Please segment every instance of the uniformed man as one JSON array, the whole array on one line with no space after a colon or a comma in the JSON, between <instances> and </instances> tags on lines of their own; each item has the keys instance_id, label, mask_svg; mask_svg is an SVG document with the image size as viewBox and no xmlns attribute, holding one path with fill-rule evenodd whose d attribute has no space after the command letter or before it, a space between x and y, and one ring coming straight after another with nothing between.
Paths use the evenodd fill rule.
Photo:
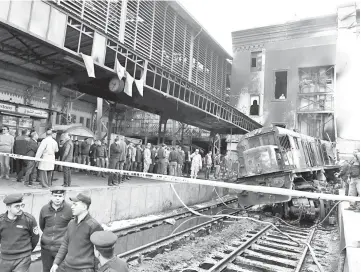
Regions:
<instances>
[{"instance_id":1,"label":"uniformed man","mask_svg":"<svg viewBox=\"0 0 361 272\"><path fill-rule=\"evenodd\" d=\"M94 245L94 255L100 261L98 272L128 272L128 267L126 263L120 259L114 254L114 250L115 244L117 240L117 236L113 232L107 231L97 231L92 234L90 238L91 241Z\"/></svg>"},{"instance_id":2,"label":"uniformed man","mask_svg":"<svg viewBox=\"0 0 361 272\"><path fill-rule=\"evenodd\" d=\"M39 240L39 230L35 218L30 214L23 211L25 205L23 202L23 198L22 194L12 194L5 197L4 202L7 208L7 212L0 215L0 240L1 246L0 269L1 272L28 272L31 262L31 253L35 248Z\"/></svg>"},{"instance_id":3,"label":"uniformed man","mask_svg":"<svg viewBox=\"0 0 361 272\"><path fill-rule=\"evenodd\" d=\"M100 224L89 214L88 210L91 203L91 198L81 193L76 196L69 199L73 202L71 208L75 218L69 222L62 244L56 256L52 267L50 271L53 272L95 272L95 262L93 246L90 240L90 237L94 232L103 230Z\"/></svg>"},{"instance_id":4,"label":"uniformed man","mask_svg":"<svg viewBox=\"0 0 361 272\"><path fill-rule=\"evenodd\" d=\"M71 206L65 202L65 188L60 186L50 188L51 194L51 199L49 203L42 207L39 218L39 226L43 233L41 239L41 256L43 267L43 272L49 272L53 264L56 255L61 245L67 229L68 224L72 218L72 213Z\"/></svg>"}]
</instances>

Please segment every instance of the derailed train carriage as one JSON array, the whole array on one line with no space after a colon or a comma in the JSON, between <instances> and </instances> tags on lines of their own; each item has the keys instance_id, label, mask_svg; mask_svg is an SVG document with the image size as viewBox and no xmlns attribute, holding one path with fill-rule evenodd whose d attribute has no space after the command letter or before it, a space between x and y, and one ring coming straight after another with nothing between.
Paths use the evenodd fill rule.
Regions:
<instances>
[{"instance_id":1,"label":"derailed train carriage","mask_svg":"<svg viewBox=\"0 0 361 272\"><path fill-rule=\"evenodd\" d=\"M263 127L242 136L237 146L238 158L238 178L236 182L249 185L265 186L314 192L332 193L333 188L331 185L334 181L334 173L340 168L336 163L336 155L334 143L315 138L286 129L278 127ZM278 214L286 218L293 217L314 220L317 218L324 218L331 204L329 201L317 200L299 197L295 198L289 196L259 193L246 191L243 191L238 194L239 205L243 206L265 204L269 204L272 208L273 214Z\"/></svg>"}]
</instances>

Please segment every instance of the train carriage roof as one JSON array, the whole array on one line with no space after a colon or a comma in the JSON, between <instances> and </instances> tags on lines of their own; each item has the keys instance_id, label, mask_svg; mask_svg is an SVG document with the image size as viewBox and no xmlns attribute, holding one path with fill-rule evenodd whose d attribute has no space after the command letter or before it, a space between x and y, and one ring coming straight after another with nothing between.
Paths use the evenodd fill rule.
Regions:
<instances>
[{"instance_id":1,"label":"train carriage roof","mask_svg":"<svg viewBox=\"0 0 361 272\"><path fill-rule=\"evenodd\" d=\"M275 126L266 126L268 127L263 127L252 131L244 135L243 135L245 139L250 138L255 136L273 132L275 132L282 135L290 135L290 136L299 138L311 141L313 141L318 138L313 137L303 134L299 133L295 131L279 127ZM329 141L320 140L323 142L327 142Z\"/></svg>"}]
</instances>

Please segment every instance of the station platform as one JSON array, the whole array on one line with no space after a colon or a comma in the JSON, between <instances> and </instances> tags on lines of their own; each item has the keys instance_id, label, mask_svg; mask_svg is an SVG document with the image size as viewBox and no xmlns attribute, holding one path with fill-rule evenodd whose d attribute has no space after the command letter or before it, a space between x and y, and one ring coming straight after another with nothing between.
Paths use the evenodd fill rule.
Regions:
<instances>
[{"instance_id":1,"label":"station platform","mask_svg":"<svg viewBox=\"0 0 361 272\"><path fill-rule=\"evenodd\" d=\"M338 214L339 218L339 231L341 239L340 251L345 250L346 252L346 256L344 266L342 272L360 272L361 262L360 258L361 254L360 242L361 234L360 228L361 224L361 217L360 212L356 212L351 210L346 210L349 206L349 202L341 202L339 206ZM344 194L344 191L340 190L340 194Z\"/></svg>"},{"instance_id":2,"label":"station platform","mask_svg":"<svg viewBox=\"0 0 361 272\"><path fill-rule=\"evenodd\" d=\"M92 202L90 208L90 212L100 223L105 224L115 221L129 219L162 212L172 210L183 206L174 193L170 182L160 181L137 177L133 177L118 186L107 186L107 176L106 178L78 172L72 174L72 186L67 188L66 200L80 192L91 196ZM25 211L30 213L38 220L40 209L50 201L50 191L39 186L28 187L21 183L16 181L15 177L10 177L10 180L0 179L0 203L3 203L3 199L7 194L18 193L24 193ZM183 202L187 205L193 205L212 200L229 193L227 188L216 188L217 194L213 187L194 184L185 184L173 183L174 187ZM54 177L53 186L63 185L63 173L54 171ZM4 204L0 206L0 213L4 213L7 210Z\"/></svg>"}]
</instances>

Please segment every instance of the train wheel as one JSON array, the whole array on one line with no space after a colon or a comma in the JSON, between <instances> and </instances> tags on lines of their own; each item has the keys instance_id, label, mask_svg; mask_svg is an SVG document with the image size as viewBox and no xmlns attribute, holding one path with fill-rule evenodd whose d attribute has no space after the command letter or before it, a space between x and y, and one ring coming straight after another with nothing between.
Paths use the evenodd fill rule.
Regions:
<instances>
[{"instance_id":1,"label":"train wheel","mask_svg":"<svg viewBox=\"0 0 361 272\"><path fill-rule=\"evenodd\" d=\"M284 213L284 217L285 219L289 219L290 218L289 211L290 213L290 209L288 203L283 203Z\"/></svg>"}]
</instances>

